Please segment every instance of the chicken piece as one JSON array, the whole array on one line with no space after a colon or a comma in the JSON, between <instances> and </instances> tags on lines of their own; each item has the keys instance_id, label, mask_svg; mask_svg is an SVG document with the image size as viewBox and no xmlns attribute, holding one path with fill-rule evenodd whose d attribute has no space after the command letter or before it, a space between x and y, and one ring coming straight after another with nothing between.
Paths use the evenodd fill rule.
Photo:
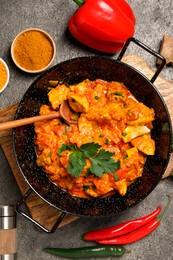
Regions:
<instances>
[{"instance_id":1,"label":"chicken piece","mask_svg":"<svg viewBox=\"0 0 173 260\"><path fill-rule=\"evenodd\" d=\"M75 85L71 85L70 87L70 91L71 91L80 95L84 95L83 96L88 92L89 88L88 84L89 82L88 80L84 80L84 81L79 83Z\"/></svg>"},{"instance_id":2,"label":"chicken piece","mask_svg":"<svg viewBox=\"0 0 173 260\"><path fill-rule=\"evenodd\" d=\"M116 82L109 82L107 88L108 88L107 95L109 101L114 102L120 101L122 99L126 99L129 95L130 97L130 92L128 90L122 83Z\"/></svg>"},{"instance_id":3,"label":"chicken piece","mask_svg":"<svg viewBox=\"0 0 173 260\"><path fill-rule=\"evenodd\" d=\"M138 168L137 170L136 167L131 167L131 168L128 172L126 176L126 179L131 182L135 180L137 178L142 176L142 170L141 172Z\"/></svg>"},{"instance_id":4,"label":"chicken piece","mask_svg":"<svg viewBox=\"0 0 173 260\"><path fill-rule=\"evenodd\" d=\"M76 112L88 112L89 108L89 104L85 96L79 95L81 94L76 94L72 92L69 92L68 97L69 104L73 111L74 110Z\"/></svg>"},{"instance_id":5,"label":"chicken piece","mask_svg":"<svg viewBox=\"0 0 173 260\"><path fill-rule=\"evenodd\" d=\"M162 40L159 52L166 60L166 65L173 65L173 37L172 37L168 35L164 35ZM159 66L161 64L161 60L159 59L158 58L156 62Z\"/></svg>"},{"instance_id":6,"label":"chicken piece","mask_svg":"<svg viewBox=\"0 0 173 260\"><path fill-rule=\"evenodd\" d=\"M141 102L137 102L133 99L132 98L128 98L127 101L126 113L127 117L127 124L130 125L145 125L150 123L154 120L155 112L154 114L154 109L148 107L142 103Z\"/></svg>"},{"instance_id":7,"label":"chicken piece","mask_svg":"<svg viewBox=\"0 0 173 260\"><path fill-rule=\"evenodd\" d=\"M39 113L40 115L44 115L49 114L53 112L51 108L47 105L46 106L45 104L41 106Z\"/></svg>"},{"instance_id":8,"label":"chicken piece","mask_svg":"<svg viewBox=\"0 0 173 260\"><path fill-rule=\"evenodd\" d=\"M143 124L148 125L153 122L154 118L154 117L147 116L143 116L138 119L134 121L127 121L128 125L134 126L137 125L145 125Z\"/></svg>"},{"instance_id":9,"label":"chicken piece","mask_svg":"<svg viewBox=\"0 0 173 260\"><path fill-rule=\"evenodd\" d=\"M139 158L139 153L137 148L136 147L132 147L134 148L131 148L126 151L128 156L127 161L126 159L126 163L128 166L134 164L138 164L139 159L138 156Z\"/></svg>"},{"instance_id":10,"label":"chicken piece","mask_svg":"<svg viewBox=\"0 0 173 260\"><path fill-rule=\"evenodd\" d=\"M101 195L101 194L105 194L113 190L112 186L112 182L110 182L109 175L110 174L104 173L102 177L96 178L93 179L93 182L96 188L97 192Z\"/></svg>"},{"instance_id":11,"label":"chicken piece","mask_svg":"<svg viewBox=\"0 0 173 260\"><path fill-rule=\"evenodd\" d=\"M113 184L113 188L114 186L115 190L117 190L121 196L124 196L126 194L127 190L127 183L125 179L121 179L123 180L115 181Z\"/></svg>"},{"instance_id":12,"label":"chicken piece","mask_svg":"<svg viewBox=\"0 0 173 260\"><path fill-rule=\"evenodd\" d=\"M138 137L134 139L131 141L132 145L136 147L139 150L147 155L154 155L155 149L155 143L153 139L151 139L148 135L145 135Z\"/></svg>"},{"instance_id":13,"label":"chicken piece","mask_svg":"<svg viewBox=\"0 0 173 260\"><path fill-rule=\"evenodd\" d=\"M90 196L93 197L98 197L98 193L93 190L95 189L91 188L89 188L85 190L85 193Z\"/></svg>"},{"instance_id":14,"label":"chicken piece","mask_svg":"<svg viewBox=\"0 0 173 260\"><path fill-rule=\"evenodd\" d=\"M99 126L96 121L91 121L86 118L85 114L82 114L79 119L78 122L79 132L89 135L93 135L94 132Z\"/></svg>"},{"instance_id":15,"label":"chicken piece","mask_svg":"<svg viewBox=\"0 0 173 260\"><path fill-rule=\"evenodd\" d=\"M125 143L129 142L133 139L139 136L141 136L150 132L150 129L148 127L144 126L127 126L124 131L122 135L122 138Z\"/></svg>"},{"instance_id":16,"label":"chicken piece","mask_svg":"<svg viewBox=\"0 0 173 260\"><path fill-rule=\"evenodd\" d=\"M50 102L53 109L58 109L60 104L65 100L67 99L67 97L69 90L65 85L59 85L55 88L50 90L49 94L48 92L48 97Z\"/></svg>"},{"instance_id":17,"label":"chicken piece","mask_svg":"<svg viewBox=\"0 0 173 260\"><path fill-rule=\"evenodd\" d=\"M100 117L107 120L111 120L111 119L119 121L124 120L126 120L126 116L123 108L121 104L111 103L109 104L107 104L106 107L102 108L100 111Z\"/></svg>"}]
</instances>

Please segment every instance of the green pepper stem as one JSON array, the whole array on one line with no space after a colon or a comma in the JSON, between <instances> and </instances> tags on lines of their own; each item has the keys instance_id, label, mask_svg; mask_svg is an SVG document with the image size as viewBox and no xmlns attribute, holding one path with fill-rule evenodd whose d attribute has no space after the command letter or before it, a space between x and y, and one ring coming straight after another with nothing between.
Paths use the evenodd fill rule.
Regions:
<instances>
[{"instance_id":1,"label":"green pepper stem","mask_svg":"<svg viewBox=\"0 0 173 260\"><path fill-rule=\"evenodd\" d=\"M124 252L127 253L131 253L131 250L125 249L124 248Z\"/></svg>"},{"instance_id":2,"label":"green pepper stem","mask_svg":"<svg viewBox=\"0 0 173 260\"><path fill-rule=\"evenodd\" d=\"M161 214L156 217L159 222L161 221L167 210L169 206L171 200L170 195L167 195L168 201L166 206L164 210Z\"/></svg>"},{"instance_id":3,"label":"green pepper stem","mask_svg":"<svg viewBox=\"0 0 173 260\"><path fill-rule=\"evenodd\" d=\"M84 4L85 0L73 0L78 6L82 6Z\"/></svg>"}]
</instances>

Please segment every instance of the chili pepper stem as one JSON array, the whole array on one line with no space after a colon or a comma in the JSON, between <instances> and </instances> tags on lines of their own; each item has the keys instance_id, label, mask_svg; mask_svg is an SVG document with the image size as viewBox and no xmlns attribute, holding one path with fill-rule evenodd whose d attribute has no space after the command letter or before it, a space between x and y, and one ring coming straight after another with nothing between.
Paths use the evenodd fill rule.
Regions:
<instances>
[{"instance_id":1,"label":"chili pepper stem","mask_svg":"<svg viewBox=\"0 0 173 260\"><path fill-rule=\"evenodd\" d=\"M124 248L124 252L127 253L131 253L131 250L125 249Z\"/></svg>"},{"instance_id":2,"label":"chili pepper stem","mask_svg":"<svg viewBox=\"0 0 173 260\"><path fill-rule=\"evenodd\" d=\"M82 6L84 4L85 0L73 0L78 6Z\"/></svg>"},{"instance_id":3,"label":"chili pepper stem","mask_svg":"<svg viewBox=\"0 0 173 260\"><path fill-rule=\"evenodd\" d=\"M173 180L173 171L172 169L170 176ZM173 144L172 145L173 147Z\"/></svg>"},{"instance_id":4,"label":"chili pepper stem","mask_svg":"<svg viewBox=\"0 0 173 260\"><path fill-rule=\"evenodd\" d=\"M156 219L160 222L165 214L169 206L171 198L170 199L170 195L167 194L166 197L167 195L168 200L167 204L162 213L157 216Z\"/></svg>"}]
</instances>

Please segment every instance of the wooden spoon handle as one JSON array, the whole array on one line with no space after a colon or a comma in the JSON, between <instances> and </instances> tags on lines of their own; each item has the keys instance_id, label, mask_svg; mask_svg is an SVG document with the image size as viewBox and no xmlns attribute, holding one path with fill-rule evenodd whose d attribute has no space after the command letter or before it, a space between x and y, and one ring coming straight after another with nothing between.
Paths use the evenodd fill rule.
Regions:
<instances>
[{"instance_id":1,"label":"wooden spoon handle","mask_svg":"<svg viewBox=\"0 0 173 260\"><path fill-rule=\"evenodd\" d=\"M40 121L42 121L52 119L59 117L60 117L60 114L58 110L57 112L45 115L32 117L28 118L25 118L11 121L0 123L0 130L12 129L10 128L12 128L21 126L34 123Z\"/></svg>"}]
</instances>

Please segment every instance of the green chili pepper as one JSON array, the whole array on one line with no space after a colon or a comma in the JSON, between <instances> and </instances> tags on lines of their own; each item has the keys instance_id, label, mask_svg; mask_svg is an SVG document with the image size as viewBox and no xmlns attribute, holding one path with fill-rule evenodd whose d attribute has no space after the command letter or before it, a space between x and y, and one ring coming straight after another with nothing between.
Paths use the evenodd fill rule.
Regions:
<instances>
[{"instance_id":1,"label":"green chili pepper","mask_svg":"<svg viewBox=\"0 0 173 260\"><path fill-rule=\"evenodd\" d=\"M44 248L43 251L57 256L74 259L82 259L92 257L96 258L97 257L118 257L124 255L124 253L129 253L130 251L125 249L123 246L87 246L89 247L71 248L51 248L53 247Z\"/></svg>"}]
</instances>

